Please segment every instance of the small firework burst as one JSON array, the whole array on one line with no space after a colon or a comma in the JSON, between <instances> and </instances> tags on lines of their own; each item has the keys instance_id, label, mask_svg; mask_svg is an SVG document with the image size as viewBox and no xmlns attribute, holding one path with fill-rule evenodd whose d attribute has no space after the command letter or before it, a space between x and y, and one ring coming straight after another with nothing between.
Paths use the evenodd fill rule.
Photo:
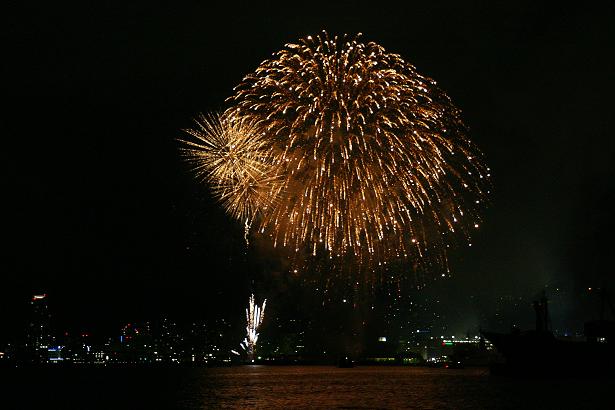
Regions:
<instances>
[{"instance_id":1,"label":"small firework burst","mask_svg":"<svg viewBox=\"0 0 615 410\"><path fill-rule=\"evenodd\" d=\"M208 182L228 213L250 225L259 210L265 210L273 204L278 195L279 186L275 182L279 178L275 171L268 142L255 124L247 120L232 118L222 118L218 115L201 115L195 120L196 128L183 130L193 137L194 141L182 140L184 155L192 165L196 175Z\"/></svg>"},{"instance_id":2,"label":"small firework burst","mask_svg":"<svg viewBox=\"0 0 615 410\"><path fill-rule=\"evenodd\" d=\"M260 308L255 302L254 294L252 294L249 300L249 304L246 310L246 318L247 322L246 331L246 336L244 340L241 344L241 346L247 353L249 361L253 361L254 354L259 335L258 333L258 329L261 325L264 318L264 314L266 305L266 298L263 302L262 306Z\"/></svg>"}]
</instances>

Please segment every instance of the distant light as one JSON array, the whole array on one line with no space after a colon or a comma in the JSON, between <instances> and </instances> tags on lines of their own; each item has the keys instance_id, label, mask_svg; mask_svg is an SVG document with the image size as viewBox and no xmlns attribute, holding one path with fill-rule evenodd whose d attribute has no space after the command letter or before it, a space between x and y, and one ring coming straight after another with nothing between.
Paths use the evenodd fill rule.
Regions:
<instances>
[{"instance_id":1,"label":"distant light","mask_svg":"<svg viewBox=\"0 0 615 410\"><path fill-rule=\"evenodd\" d=\"M381 342L386 342L387 340L387 338L383 336L382 336L378 338L378 341Z\"/></svg>"}]
</instances>

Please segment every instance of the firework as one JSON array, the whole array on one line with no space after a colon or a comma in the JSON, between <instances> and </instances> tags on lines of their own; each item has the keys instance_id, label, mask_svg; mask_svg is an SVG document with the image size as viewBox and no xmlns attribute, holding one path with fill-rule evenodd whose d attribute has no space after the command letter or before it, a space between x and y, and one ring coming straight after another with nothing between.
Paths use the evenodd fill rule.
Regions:
<instances>
[{"instance_id":1,"label":"firework","mask_svg":"<svg viewBox=\"0 0 615 410\"><path fill-rule=\"evenodd\" d=\"M427 261L445 263L447 247L457 236L469 241L471 229L478 227L480 211L488 190L489 169L483 165L481 154L469 139L459 111L434 81L420 74L397 54L388 53L377 43L360 41L360 35L330 38L325 32L318 36L309 36L285 48L263 63L237 86L220 123L200 121L198 129L189 132L200 140L193 151L197 172L203 169L229 213L241 219L255 218L259 233L269 236L274 244L301 254L307 249L312 256L324 255L329 258L348 257L361 263L382 265L394 259L413 259L415 267Z\"/></svg>"},{"instance_id":2,"label":"firework","mask_svg":"<svg viewBox=\"0 0 615 410\"><path fill-rule=\"evenodd\" d=\"M246 329L247 334L245 340L241 343L241 347L247 352L249 361L253 361L254 352L258 339L259 335L257 331L263 321L266 303L266 298L263 302L262 306L260 308L255 302L254 295L252 294L249 300L249 304L246 313L247 324Z\"/></svg>"},{"instance_id":3,"label":"firework","mask_svg":"<svg viewBox=\"0 0 615 410\"><path fill-rule=\"evenodd\" d=\"M192 163L195 174L209 182L228 213L232 216L245 222L246 226L250 226L257 213L272 205L278 194L279 185L275 183L278 178L273 163L269 143L253 123L245 119L222 118L218 115L205 116L201 114L195 121L197 128L183 130L193 137L194 141L182 140L185 157Z\"/></svg>"}]
</instances>

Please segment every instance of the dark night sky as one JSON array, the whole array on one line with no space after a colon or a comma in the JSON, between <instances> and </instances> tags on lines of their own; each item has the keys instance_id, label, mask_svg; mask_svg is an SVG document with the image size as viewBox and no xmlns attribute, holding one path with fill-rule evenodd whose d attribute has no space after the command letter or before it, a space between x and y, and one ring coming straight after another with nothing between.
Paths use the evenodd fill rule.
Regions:
<instances>
[{"instance_id":1,"label":"dark night sky","mask_svg":"<svg viewBox=\"0 0 615 410\"><path fill-rule=\"evenodd\" d=\"M324 6L309 2L287 2L284 7L259 3L195 1L163 6L147 2L102 2L72 6L29 3L4 15L2 142L2 246L0 261L0 313L10 328L19 328L29 295L42 290L52 294L55 313L67 327L115 326L119 321L170 313L195 317L203 312L242 311L253 278L266 271L254 251L245 256L241 227L224 215L207 190L196 183L179 158L176 139L197 112L224 109L224 100L243 76L287 42L325 29L331 33L359 33L399 54L441 85L463 111L473 139L483 151L494 175L494 193L482 228L471 247L452 255L453 279L433 282L428 288L472 321L481 311L488 312L497 296L511 294L532 296L546 285L569 290L560 306L560 317L573 316L581 311L582 290L611 277L612 204L614 197L614 103L613 10L586 3L577 8L549 7L535 1L489 2L406 2L405 7L344 2ZM292 298L279 297L277 303L292 303Z\"/></svg>"}]
</instances>

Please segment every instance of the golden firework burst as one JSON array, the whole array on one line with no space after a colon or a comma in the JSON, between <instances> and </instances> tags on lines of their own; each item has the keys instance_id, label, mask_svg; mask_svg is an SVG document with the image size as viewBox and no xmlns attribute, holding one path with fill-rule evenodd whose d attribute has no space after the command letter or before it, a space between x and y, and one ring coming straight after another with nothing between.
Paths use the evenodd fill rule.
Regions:
<instances>
[{"instance_id":1,"label":"golden firework burst","mask_svg":"<svg viewBox=\"0 0 615 410\"><path fill-rule=\"evenodd\" d=\"M180 140L184 144L183 153L187 160L191 163L195 174L208 182L228 213L232 216L244 221L249 227L258 213L272 206L278 197L280 186L275 182L279 178L273 160L269 142L255 124L247 119L229 118L222 118L218 115L201 115L195 119L196 128L183 130L193 137L193 140Z\"/></svg>"},{"instance_id":2,"label":"golden firework burst","mask_svg":"<svg viewBox=\"0 0 615 410\"><path fill-rule=\"evenodd\" d=\"M258 214L258 231L271 237L274 244L299 252L308 249L312 255L324 254L330 258L351 256L360 263L384 264L395 258L411 258L420 265L425 260L446 261L446 245L457 235L468 238L470 230L478 226L479 214L488 190L489 169L483 164L481 152L470 142L459 110L433 80L420 74L397 54L388 53L377 43L360 41L360 36L329 37L324 31L320 36L302 38L297 44L288 44L270 60L266 60L237 86L220 123L202 120L197 131L187 131L201 141L190 150L197 171L205 173L229 212L240 219Z\"/></svg>"}]
</instances>

